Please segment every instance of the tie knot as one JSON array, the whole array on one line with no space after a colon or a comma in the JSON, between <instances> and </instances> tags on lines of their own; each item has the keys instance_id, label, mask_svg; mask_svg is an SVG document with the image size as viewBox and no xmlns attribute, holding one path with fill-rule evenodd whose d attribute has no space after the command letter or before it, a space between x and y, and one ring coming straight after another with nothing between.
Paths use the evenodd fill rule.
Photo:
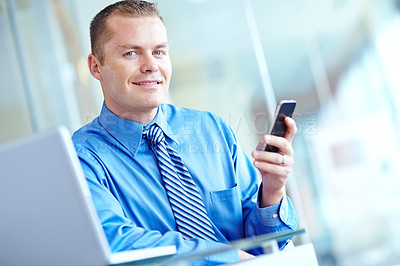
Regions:
<instances>
[{"instance_id":1,"label":"tie knot","mask_svg":"<svg viewBox=\"0 0 400 266\"><path fill-rule=\"evenodd\" d=\"M160 143L165 141L164 135L162 129L156 124L152 124L148 129L144 131L144 133L152 146L155 147Z\"/></svg>"}]
</instances>

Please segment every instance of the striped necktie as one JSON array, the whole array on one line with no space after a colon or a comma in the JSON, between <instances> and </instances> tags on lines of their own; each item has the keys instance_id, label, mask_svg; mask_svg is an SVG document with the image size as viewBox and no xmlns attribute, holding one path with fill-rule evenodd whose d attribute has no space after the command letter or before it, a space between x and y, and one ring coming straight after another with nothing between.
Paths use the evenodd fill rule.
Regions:
<instances>
[{"instance_id":1,"label":"striped necktie","mask_svg":"<svg viewBox=\"0 0 400 266\"><path fill-rule=\"evenodd\" d=\"M217 241L214 230L212 229L211 222L208 216L203 202L199 192L188 170L180 157L176 152L165 140L164 134L161 128L154 123L148 130L144 132L151 146L157 160L159 168L168 197L175 219L178 229L183 235L187 239L196 237L209 240Z\"/></svg>"}]
</instances>

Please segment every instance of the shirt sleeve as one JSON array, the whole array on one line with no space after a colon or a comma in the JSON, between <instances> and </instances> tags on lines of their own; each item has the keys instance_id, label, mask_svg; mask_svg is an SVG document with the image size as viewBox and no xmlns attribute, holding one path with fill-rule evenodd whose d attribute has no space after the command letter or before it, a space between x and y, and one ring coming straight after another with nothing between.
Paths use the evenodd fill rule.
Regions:
<instances>
[{"instance_id":1,"label":"shirt sleeve","mask_svg":"<svg viewBox=\"0 0 400 266\"><path fill-rule=\"evenodd\" d=\"M187 240L183 238L179 232L174 231L170 231L163 234L155 230L148 230L138 226L132 221L126 217L120 204L110 191L108 187L109 185L106 180L107 172L106 168L101 166L101 161L96 159L95 154L80 151L78 155L90 189L94 203L104 230L110 245L112 252L159 246L175 245L177 249L177 254L183 254L187 252L203 252L212 249L226 247L226 244L196 238ZM210 256L201 261L198 261L191 265L204 265L205 262L215 264L229 263L238 261L238 251L232 251Z\"/></svg>"},{"instance_id":2,"label":"shirt sleeve","mask_svg":"<svg viewBox=\"0 0 400 266\"><path fill-rule=\"evenodd\" d=\"M268 233L281 231L288 230L295 230L297 227L297 217L292 203L289 197L285 196L281 201L282 202L264 208L260 208L257 202L257 215L260 223L265 226L267 230L263 233ZM282 249L290 242L291 238L278 242L280 249Z\"/></svg>"},{"instance_id":3,"label":"shirt sleeve","mask_svg":"<svg viewBox=\"0 0 400 266\"><path fill-rule=\"evenodd\" d=\"M246 237L282 231L289 230L295 230L297 227L297 216L292 203L288 196L284 197L281 202L274 205L263 208L260 208L258 199L262 184L256 170L251 161L241 148L237 142L234 152L234 157L237 177L241 186L243 213ZM283 248L290 239L278 243L280 248Z\"/></svg>"}]
</instances>

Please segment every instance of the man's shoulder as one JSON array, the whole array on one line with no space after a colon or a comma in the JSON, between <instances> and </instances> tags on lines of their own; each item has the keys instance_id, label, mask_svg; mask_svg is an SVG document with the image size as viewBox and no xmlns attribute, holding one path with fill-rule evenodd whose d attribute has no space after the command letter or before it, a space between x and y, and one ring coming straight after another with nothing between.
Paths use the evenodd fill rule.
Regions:
<instances>
[{"instance_id":1,"label":"man's shoulder","mask_svg":"<svg viewBox=\"0 0 400 266\"><path fill-rule=\"evenodd\" d=\"M231 128L221 117L214 113L209 111L205 111L199 110L167 104L162 105L163 112L172 130L179 132L184 132L187 134L195 132L197 136L207 136L207 138L217 135L220 136L224 136L229 139L234 138Z\"/></svg>"},{"instance_id":2,"label":"man's shoulder","mask_svg":"<svg viewBox=\"0 0 400 266\"><path fill-rule=\"evenodd\" d=\"M104 128L101 127L99 123L98 118L95 118L93 121L83 126L74 132L72 136L72 140L75 146L75 147L78 151L85 147L87 145L94 141L98 142L98 141L103 139L104 133Z\"/></svg>"},{"instance_id":3,"label":"man's shoulder","mask_svg":"<svg viewBox=\"0 0 400 266\"><path fill-rule=\"evenodd\" d=\"M209 119L214 121L218 123L224 123L222 118L216 114L210 111L207 111L195 109L168 104L163 104L161 107L163 111L164 115L165 113L169 119L180 119L184 118L189 119L191 118L196 119L200 117L204 119Z\"/></svg>"}]
</instances>

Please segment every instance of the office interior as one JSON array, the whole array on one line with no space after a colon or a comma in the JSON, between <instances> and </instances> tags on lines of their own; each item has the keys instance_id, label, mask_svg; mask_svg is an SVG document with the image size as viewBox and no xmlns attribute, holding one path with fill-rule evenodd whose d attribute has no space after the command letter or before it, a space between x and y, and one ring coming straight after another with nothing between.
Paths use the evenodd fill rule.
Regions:
<instances>
[{"instance_id":1,"label":"office interior","mask_svg":"<svg viewBox=\"0 0 400 266\"><path fill-rule=\"evenodd\" d=\"M400 140L399 108L400 98L400 0L285 0L281 1L259 0L158 0L158 5L167 27L173 71L169 95L166 101L176 105L215 112L232 127L245 151L250 154L268 128L275 103L282 99L293 99L298 102L294 116L299 130L293 144L295 152L295 165L287 188L298 213L299 226L306 228L307 233L295 238L295 245L312 241L320 265L394 265L400 263L400 181ZM97 116L103 103L100 85L90 74L87 67L87 56L90 52L89 25L91 19L99 10L114 1L98 0L0 0L0 144L59 125L66 126L71 133Z\"/></svg>"}]
</instances>

